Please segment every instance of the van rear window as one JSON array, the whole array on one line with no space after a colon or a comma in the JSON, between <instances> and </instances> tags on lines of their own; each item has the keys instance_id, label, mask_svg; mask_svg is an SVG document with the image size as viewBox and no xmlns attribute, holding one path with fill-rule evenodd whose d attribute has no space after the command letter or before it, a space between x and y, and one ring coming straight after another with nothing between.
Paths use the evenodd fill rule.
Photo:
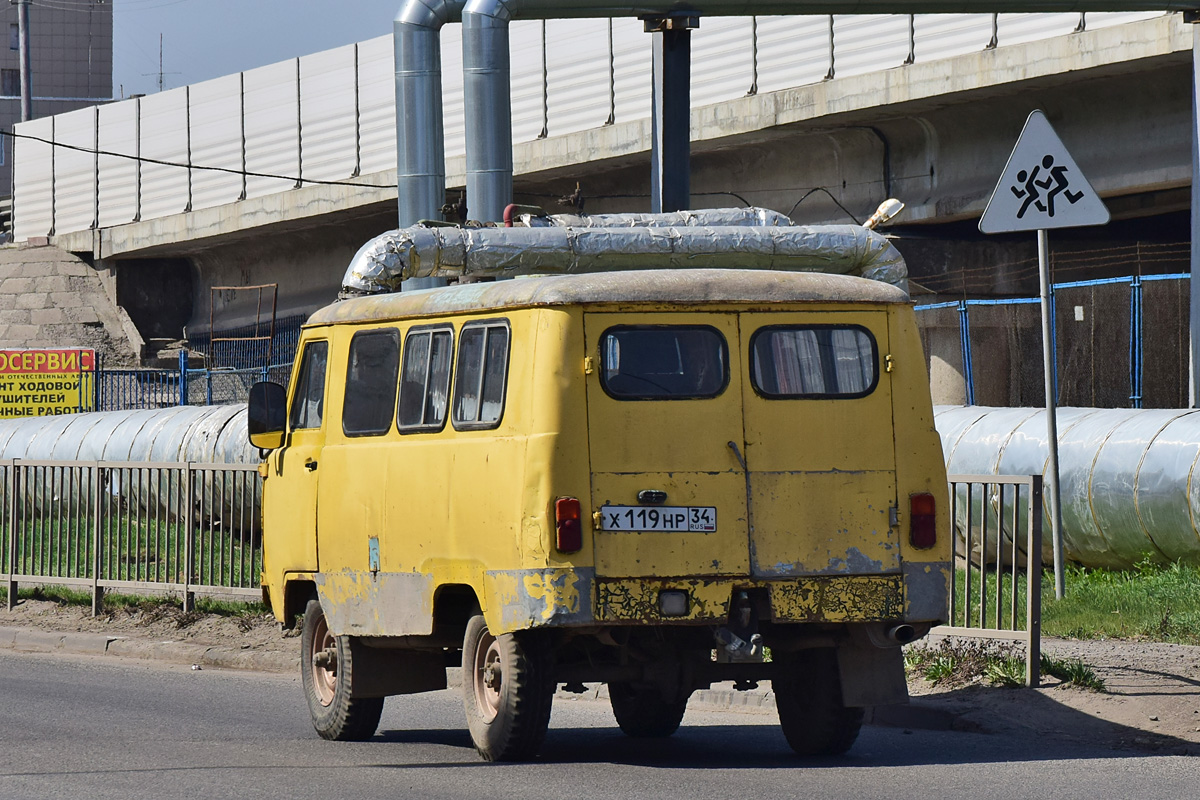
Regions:
<instances>
[{"instance_id":1,"label":"van rear window","mask_svg":"<svg viewBox=\"0 0 1200 800\"><path fill-rule=\"evenodd\" d=\"M631 400L688 399L715 397L723 391L729 381L727 345L722 335L713 328L705 326L612 327L602 335L600 343L602 365L601 382L606 392L614 398Z\"/></svg>"},{"instance_id":2,"label":"van rear window","mask_svg":"<svg viewBox=\"0 0 1200 800\"><path fill-rule=\"evenodd\" d=\"M873 391L878 380L878 358L875 340L868 330L858 326L773 326L758 330L751 339L751 377L755 391L768 398L846 398L861 397Z\"/></svg>"}]
</instances>

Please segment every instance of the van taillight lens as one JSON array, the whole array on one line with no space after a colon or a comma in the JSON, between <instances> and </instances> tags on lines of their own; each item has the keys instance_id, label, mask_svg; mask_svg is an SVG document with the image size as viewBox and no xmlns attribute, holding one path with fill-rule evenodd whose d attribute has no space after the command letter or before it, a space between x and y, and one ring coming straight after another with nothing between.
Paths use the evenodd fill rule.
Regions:
<instances>
[{"instance_id":1,"label":"van taillight lens","mask_svg":"<svg viewBox=\"0 0 1200 800\"><path fill-rule=\"evenodd\" d=\"M580 551L583 545L582 538L581 509L580 501L576 498L568 497L556 499L555 506L556 528L556 549L561 553L572 553Z\"/></svg>"},{"instance_id":2,"label":"van taillight lens","mask_svg":"<svg viewBox=\"0 0 1200 800\"><path fill-rule=\"evenodd\" d=\"M928 493L910 495L910 543L914 548L927 549L934 547L937 541L936 526L936 504L934 496Z\"/></svg>"}]
</instances>

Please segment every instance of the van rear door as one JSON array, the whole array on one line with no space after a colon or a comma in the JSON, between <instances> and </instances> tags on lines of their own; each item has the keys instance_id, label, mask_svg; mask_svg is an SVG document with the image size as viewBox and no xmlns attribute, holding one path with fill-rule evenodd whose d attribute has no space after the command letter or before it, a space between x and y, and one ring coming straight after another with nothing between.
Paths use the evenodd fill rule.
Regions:
<instances>
[{"instance_id":1,"label":"van rear door","mask_svg":"<svg viewBox=\"0 0 1200 800\"><path fill-rule=\"evenodd\" d=\"M746 576L750 568L746 511L746 481L739 460L744 441L742 425L743 367L736 314L642 313L586 313L585 334L592 365L587 390L593 509L601 513L594 541L596 571L600 577Z\"/></svg>"},{"instance_id":2,"label":"van rear door","mask_svg":"<svg viewBox=\"0 0 1200 800\"><path fill-rule=\"evenodd\" d=\"M743 351L749 362L743 389L752 576L765 578L831 574L872 574L900 571L900 543L891 512L897 501L891 387L884 360L889 348L886 309L848 312L745 313L740 316Z\"/></svg>"}]
</instances>

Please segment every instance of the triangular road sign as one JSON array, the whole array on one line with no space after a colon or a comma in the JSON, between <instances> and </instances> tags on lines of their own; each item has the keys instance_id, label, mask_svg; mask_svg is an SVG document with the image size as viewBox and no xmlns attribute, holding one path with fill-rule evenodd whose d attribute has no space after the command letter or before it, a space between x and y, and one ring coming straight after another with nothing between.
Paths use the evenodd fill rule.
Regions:
<instances>
[{"instance_id":1,"label":"triangular road sign","mask_svg":"<svg viewBox=\"0 0 1200 800\"><path fill-rule=\"evenodd\" d=\"M1110 218L1108 210L1079 168L1041 111L1033 111L1029 117L979 223L979 231L988 234L1108 224Z\"/></svg>"}]
</instances>

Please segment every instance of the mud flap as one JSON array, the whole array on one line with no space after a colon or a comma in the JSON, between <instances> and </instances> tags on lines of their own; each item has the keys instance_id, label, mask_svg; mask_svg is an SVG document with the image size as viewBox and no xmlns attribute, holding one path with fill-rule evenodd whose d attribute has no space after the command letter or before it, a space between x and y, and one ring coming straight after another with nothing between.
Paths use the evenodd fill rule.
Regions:
<instances>
[{"instance_id":1,"label":"mud flap","mask_svg":"<svg viewBox=\"0 0 1200 800\"><path fill-rule=\"evenodd\" d=\"M868 644L865 646L850 644L838 647L838 660L843 702L846 707L865 707L906 703L909 699L904 669L902 650L899 646L882 648Z\"/></svg>"},{"instance_id":2,"label":"mud flap","mask_svg":"<svg viewBox=\"0 0 1200 800\"><path fill-rule=\"evenodd\" d=\"M447 688L445 658L442 652L399 649L386 649L369 647L355 637L350 637L353 672L351 698L381 697L438 690Z\"/></svg>"}]
</instances>

